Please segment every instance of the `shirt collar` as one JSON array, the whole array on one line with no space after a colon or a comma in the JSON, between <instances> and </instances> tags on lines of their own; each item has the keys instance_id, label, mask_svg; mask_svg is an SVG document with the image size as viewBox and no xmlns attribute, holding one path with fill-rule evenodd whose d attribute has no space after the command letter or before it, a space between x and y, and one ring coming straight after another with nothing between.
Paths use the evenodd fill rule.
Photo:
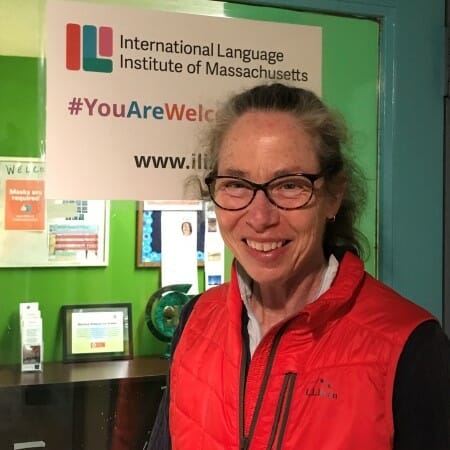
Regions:
<instances>
[{"instance_id":1,"label":"shirt collar","mask_svg":"<svg viewBox=\"0 0 450 450\"><path fill-rule=\"evenodd\" d=\"M262 338L261 330L258 322L252 311L249 303L253 288L253 281L249 275L245 271L243 267L236 260L236 267L237 277L240 295L247 312L249 318L247 328L248 328L250 351L251 355L253 355L254 351ZM329 289L335 277L339 267L339 263L335 256L331 254L326 268L322 277L321 283L317 294L313 301L320 297L323 293Z\"/></svg>"}]
</instances>

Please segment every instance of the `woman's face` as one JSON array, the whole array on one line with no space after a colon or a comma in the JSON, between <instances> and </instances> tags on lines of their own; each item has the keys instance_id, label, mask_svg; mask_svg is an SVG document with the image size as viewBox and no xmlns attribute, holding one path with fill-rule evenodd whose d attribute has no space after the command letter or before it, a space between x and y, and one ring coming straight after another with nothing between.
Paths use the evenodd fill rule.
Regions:
<instances>
[{"instance_id":1,"label":"woman's face","mask_svg":"<svg viewBox=\"0 0 450 450\"><path fill-rule=\"evenodd\" d=\"M182 232L184 235L188 235L191 234L191 225L187 222L183 222L182 225Z\"/></svg>"},{"instance_id":2,"label":"woman's face","mask_svg":"<svg viewBox=\"0 0 450 450\"><path fill-rule=\"evenodd\" d=\"M324 261L322 242L326 221L332 218L338 211L343 192L331 196L324 185L324 179L320 178L314 184L314 193L309 203L300 210L283 210L270 203L263 191L258 191L251 204L243 210L229 211L216 208L216 214L224 241L252 279L261 284L277 282L285 283L296 282L298 277L322 268ZM237 120L226 134L220 150L218 165L218 175L229 175L241 177L257 183L263 183L281 175L301 172L316 175L321 169L317 158L312 139L289 113L255 111L246 113Z\"/></svg>"}]
</instances>

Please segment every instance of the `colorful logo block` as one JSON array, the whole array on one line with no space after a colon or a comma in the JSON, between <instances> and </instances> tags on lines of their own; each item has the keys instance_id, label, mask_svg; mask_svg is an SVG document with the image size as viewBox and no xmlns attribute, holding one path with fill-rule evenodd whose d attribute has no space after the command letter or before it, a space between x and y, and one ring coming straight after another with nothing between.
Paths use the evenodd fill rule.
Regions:
<instances>
[{"instance_id":1,"label":"colorful logo block","mask_svg":"<svg viewBox=\"0 0 450 450\"><path fill-rule=\"evenodd\" d=\"M113 61L110 59L113 54L113 31L111 27L102 26L98 28L92 25L83 25L81 34L81 26L78 24L68 23L66 26L66 69L77 71L82 68L84 71L95 72L111 73L113 69Z\"/></svg>"}]
</instances>

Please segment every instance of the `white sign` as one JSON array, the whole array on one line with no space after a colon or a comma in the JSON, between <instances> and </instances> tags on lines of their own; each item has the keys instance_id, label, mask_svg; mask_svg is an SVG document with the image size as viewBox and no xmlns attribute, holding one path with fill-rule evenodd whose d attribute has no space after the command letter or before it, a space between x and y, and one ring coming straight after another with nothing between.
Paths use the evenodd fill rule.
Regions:
<instances>
[{"instance_id":1,"label":"white sign","mask_svg":"<svg viewBox=\"0 0 450 450\"><path fill-rule=\"evenodd\" d=\"M164 12L144 9L49 0L47 8L47 47L46 190L48 198L163 200L180 200L185 198L183 184L187 177L208 169L208 162L198 147L198 128L214 120L217 103L231 93L259 83L277 81L311 89L321 95L322 48L320 27Z\"/></svg>"},{"instance_id":2,"label":"white sign","mask_svg":"<svg viewBox=\"0 0 450 450\"><path fill-rule=\"evenodd\" d=\"M198 294L197 252L197 215L196 211L162 211L161 218L161 285L166 286L174 284L190 284L191 288L189 289L188 294Z\"/></svg>"},{"instance_id":3,"label":"white sign","mask_svg":"<svg viewBox=\"0 0 450 450\"><path fill-rule=\"evenodd\" d=\"M123 330L124 316L122 311L98 311L96 312L77 312L73 314L72 321L72 353L77 354L101 353L110 352L124 352Z\"/></svg>"}]
</instances>

